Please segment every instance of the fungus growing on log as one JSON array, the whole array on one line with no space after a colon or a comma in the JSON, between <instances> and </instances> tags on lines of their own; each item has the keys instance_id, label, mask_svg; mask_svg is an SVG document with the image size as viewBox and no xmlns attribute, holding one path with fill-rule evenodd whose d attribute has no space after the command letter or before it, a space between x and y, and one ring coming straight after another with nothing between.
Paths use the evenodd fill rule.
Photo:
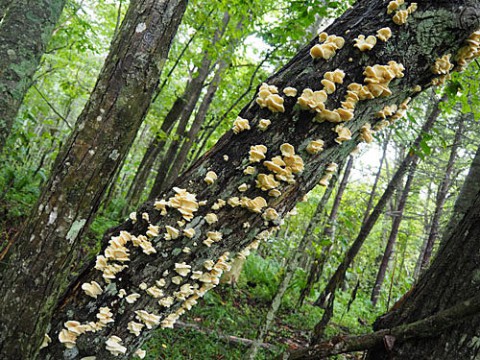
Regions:
<instances>
[{"instance_id":1,"label":"fungus growing on log","mask_svg":"<svg viewBox=\"0 0 480 360\"><path fill-rule=\"evenodd\" d=\"M364 36L364 35L360 35L354 40L355 42L354 46L358 48L359 50L363 52L371 50L375 46L377 42L377 38L375 36L371 35L367 37Z\"/></svg>"},{"instance_id":2,"label":"fungus growing on log","mask_svg":"<svg viewBox=\"0 0 480 360\"><path fill-rule=\"evenodd\" d=\"M377 31L377 35L376 35L378 39L385 42L389 40L391 38L392 34L392 32L390 28L389 27L385 27L385 28L380 29Z\"/></svg>"},{"instance_id":3,"label":"fungus growing on log","mask_svg":"<svg viewBox=\"0 0 480 360\"><path fill-rule=\"evenodd\" d=\"M232 129L235 134L238 134L246 130L250 130L249 120L241 118L242 117L237 117L233 124L233 128Z\"/></svg>"},{"instance_id":4,"label":"fungus growing on log","mask_svg":"<svg viewBox=\"0 0 480 360\"><path fill-rule=\"evenodd\" d=\"M81 286L82 290L84 290L86 295L96 299L98 295L102 294L103 290L99 284L95 281L91 281L93 282L81 284L83 285Z\"/></svg>"},{"instance_id":5,"label":"fungus growing on log","mask_svg":"<svg viewBox=\"0 0 480 360\"><path fill-rule=\"evenodd\" d=\"M208 185L212 185L218 178L217 174L213 171L208 171L204 179L204 180Z\"/></svg>"}]
</instances>

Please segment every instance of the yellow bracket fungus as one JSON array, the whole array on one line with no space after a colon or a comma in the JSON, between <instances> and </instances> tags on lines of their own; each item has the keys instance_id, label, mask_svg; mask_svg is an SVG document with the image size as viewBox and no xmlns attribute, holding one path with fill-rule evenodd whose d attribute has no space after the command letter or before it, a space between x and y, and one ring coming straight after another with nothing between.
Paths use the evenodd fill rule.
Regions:
<instances>
[{"instance_id":1,"label":"yellow bracket fungus","mask_svg":"<svg viewBox=\"0 0 480 360\"><path fill-rule=\"evenodd\" d=\"M466 46L463 46L458 52L455 57L459 67L460 71L464 69L471 62L480 56L480 31L475 31L477 32L472 33L466 41Z\"/></svg>"},{"instance_id":2,"label":"yellow bracket fungus","mask_svg":"<svg viewBox=\"0 0 480 360\"><path fill-rule=\"evenodd\" d=\"M280 196L281 194L281 192L277 189L273 189L269 191L268 194L271 197L275 197L275 198Z\"/></svg>"},{"instance_id":3,"label":"yellow bracket fungus","mask_svg":"<svg viewBox=\"0 0 480 360\"><path fill-rule=\"evenodd\" d=\"M206 222L210 225L214 224L214 223L218 222L218 218L216 214L212 213L207 213L204 218Z\"/></svg>"},{"instance_id":4,"label":"yellow bracket fungus","mask_svg":"<svg viewBox=\"0 0 480 360\"><path fill-rule=\"evenodd\" d=\"M218 199L212 206L212 210L218 210L220 209L226 205L226 201L222 199Z\"/></svg>"},{"instance_id":5,"label":"yellow bracket fungus","mask_svg":"<svg viewBox=\"0 0 480 360\"><path fill-rule=\"evenodd\" d=\"M175 272L179 274L179 275L183 277L187 276L190 272L191 270L191 266L186 264L187 263L184 262L180 263L175 263Z\"/></svg>"},{"instance_id":6,"label":"yellow bracket fungus","mask_svg":"<svg viewBox=\"0 0 480 360\"><path fill-rule=\"evenodd\" d=\"M271 121L267 119L261 119L258 124L258 128L262 131L268 130L266 129L271 125Z\"/></svg>"},{"instance_id":7,"label":"yellow bracket fungus","mask_svg":"<svg viewBox=\"0 0 480 360\"><path fill-rule=\"evenodd\" d=\"M351 131L347 128L340 125L337 125L334 129L334 130L338 135L338 137L334 141L340 144L345 141L351 140Z\"/></svg>"},{"instance_id":8,"label":"yellow bracket fungus","mask_svg":"<svg viewBox=\"0 0 480 360\"><path fill-rule=\"evenodd\" d=\"M264 220L269 221L273 221L278 219L279 217L279 215L275 209L271 208L267 208L264 212L262 216Z\"/></svg>"},{"instance_id":9,"label":"yellow bracket fungus","mask_svg":"<svg viewBox=\"0 0 480 360\"><path fill-rule=\"evenodd\" d=\"M242 184L238 186L238 191L243 192L247 191L249 187L250 186L245 183L242 183Z\"/></svg>"},{"instance_id":10,"label":"yellow bracket fungus","mask_svg":"<svg viewBox=\"0 0 480 360\"><path fill-rule=\"evenodd\" d=\"M258 162L262 161L266 156L265 155L267 151L267 147L263 145L254 145L256 146L251 146L249 154L249 161L252 163Z\"/></svg>"},{"instance_id":11,"label":"yellow bracket fungus","mask_svg":"<svg viewBox=\"0 0 480 360\"><path fill-rule=\"evenodd\" d=\"M249 120L241 118L242 117L237 117L233 124L233 128L232 129L235 134L239 134L241 132L248 130L250 130Z\"/></svg>"},{"instance_id":12,"label":"yellow bracket fungus","mask_svg":"<svg viewBox=\"0 0 480 360\"><path fill-rule=\"evenodd\" d=\"M96 299L98 295L102 294L103 293L103 289L101 287L97 282L93 281L91 282L82 284L81 288L85 291L86 295Z\"/></svg>"},{"instance_id":13,"label":"yellow bracket fungus","mask_svg":"<svg viewBox=\"0 0 480 360\"><path fill-rule=\"evenodd\" d=\"M354 40L355 42L354 47L356 47L361 51L363 52L371 50L375 46L377 42L377 38L375 36L371 35L366 38L365 37L364 35L360 35L355 39Z\"/></svg>"},{"instance_id":14,"label":"yellow bracket fungus","mask_svg":"<svg viewBox=\"0 0 480 360\"><path fill-rule=\"evenodd\" d=\"M319 139L315 140L312 140L307 146L306 150L308 153L313 155L323 151L324 147L324 141Z\"/></svg>"},{"instance_id":15,"label":"yellow bracket fungus","mask_svg":"<svg viewBox=\"0 0 480 360\"><path fill-rule=\"evenodd\" d=\"M177 239L180 235L180 231L172 226L166 225L165 227L167 232L164 236L165 240L172 240Z\"/></svg>"},{"instance_id":16,"label":"yellow bracket fungus","mask_svg":"<svg viewBox=\"0 0 480 360\"><path fill-rule=\"evenodd\" d=\"M196 195L192 194L183 189L175 187L173 189L176 193L176 195L168 200L168 205L178 210L182 215L184 219L188 221L192 220L194 212L198 211L199 204L196 199Z\"/></svg>"},{"instance_id":17,"label":"yellow bracket fungus","mask_svg":"<svg viewBox=\"0 0 480 360\"><path fill-rule=\"evenodd\" d=\"M280 182L276 181L274 175L272 174L259 174L257 177L256 184L257 188L259 188L263 191L268 191L277 187L280 186Z\"/></svg>"},{"instance_id":18,"label":"yellow bracket fungus","mask_svg":"<svg viewBox=\"0 0 480 360\"><path fill-rule=\"evenodd\" d=\"M155 325L156 326L160 324L160 316L150 313L144 310L137 310L135 312L137 319L143 322L148 329L152 329Z\"/></svg>"},{"instance_id":19,"label":"yellow bracket fungus","mask_svg":"<svg viewBox=\"0 0 480 360\"><path fill-rule=\"evenodd\" d=\"M392 34L392 32L390 28L389 27L385 27L385 28L380 29L377 31L377 35L376 35L378 39L385 42L389 40L391 38Z\"/></svg>"},{"instance_id":20,"label":"yellow bracket fungus","mask_svg":"<svg viewBox=\"0 0 480 360\"><path fill-rule=\"evenodd\" d=\"M247 166L243 172L246 175L251 175L255 174L256 170L256 168L252 166Z\"/></svg>"},{"instance_id":21,"label":"yellow bracket fungus","mask_svg":"<svg viewBox=\"0 0 480 360\"><path fill-rule=\"evenodd\" d=\"M367 143L371 143L373 140L373 138L371 129L371 125L372 124L368 123L364 125L363 125L360 130L360 138Z\"/></svg>"},{"instance_id":22,"label":"yellow bracket fungus","mask_svg":"<svg viewBox=\"0 0 480 360\"><path fill-rule=\"evenodd\" d=\"M128 328L129 332L137 336L141 335L141 331L144 326L144 324L133 321L130 321L127 325L127 330Z\"/></svg>"},{"instance_id":23,"label":"yellow bracket fungus","mask_svg":"<svg viewBox=\"0 0 480 360\"><path fill-rule=\"evenodd\" d=\"M122 339L117 336L110 336L106 342L105 343L107 352L108 350L112 355L117 356L126 353L127 349L125 346L121 345Z\"/></svg>"},{"instance_id":24,"label":"yellow bracket fungus","mask_svg":"<svg viewBox=\"0 0 480 360\"><path fill-rule=\"evenodd\" d=\"M328 97L328 93L324 90L316 91L307 88L303 90L301 96L297 100L297 102L301 108L305 110L309 110L319 112L325 110L325 103Z\"/></svg>"},{"instance_id":25,"label":"yellow bracket fungus","mask_svg":"<svg viewBox=\"0 0 480 360\"><path fill-rule=\"evenodd\" d=\"M409 12L406 10L400 10L396 12L392 19L394 23L398 25L402 25L406 23L408 18Z\"/></svg>"},{"instance_id":26,"label":"yellow bracket fungus","mask_svg":"<svg viewBox=\"0 0 480 360\"><path fill-rule=\"evenodd\" d=\"M267 107L270 111L275 112L284 112L285 110L283 104L284 100L278 93L278 87L264 83L260 86L258 96L256 101L259 106L263 108Z\"/></svg>"},{"instance_id":27,"label":"yellow bracket fungus","mask_svg":"<svg viewBox=\"0 0 480 360\"><path fill-rule=\"evenodd\" d=\"M449 73L453 68L454 66L450 61L452 55L451 54L447 54L439 58L438 58L432 68L432 70L434 74L445 75Z\"/></svg>"},{"instance_id":28,"label":"yellow bracket fungus","mask_svg":"<svg viewBox=\"0 0 480 360\"><path fill-rule=\"evenodd\" d=\"M295 97L297 94L297 89L292 87L287 87L285 88L284 88L283 92L286 96L291 97Z\"/></svg>"},{"instance_id":29,"label":"yellow bracket fungus","mask_svg":"<svg viewBox=\"0 0 480 360\"><path fill-rule=\"evenodd\" d=\"M218 178L217 174L213 171L208 171L204 179L204 180L208 185L212 185Z\"/></svg>"},{"instance_id":30,"label":"yellow bracket fungus","mask_svg":"<svg viewBox=\"0 0 480 360\"><path fill-rule=\"evenodd\" d=\"M342 49L346 41L341 37L333 35L328 36L325 32L319 35L319 41L324 43L322 44L317 44L312 47L310 51L310 54L313 59L321 58L327 60L335 56L337 50Z\"/></svg>"}]
</instances>

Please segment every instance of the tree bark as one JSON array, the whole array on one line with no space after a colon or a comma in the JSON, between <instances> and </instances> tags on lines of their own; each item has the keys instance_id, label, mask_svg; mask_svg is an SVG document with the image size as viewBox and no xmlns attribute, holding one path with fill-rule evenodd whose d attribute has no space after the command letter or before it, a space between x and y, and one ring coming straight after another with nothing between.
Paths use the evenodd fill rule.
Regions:
<instances>
[{"instance_id":1,"label":"tree bark","mask_svg":"<svg viewBox=\"0 0 480 360\"><path fill-rule=\"evenodd\" d=\"M457 155L457 152L460 146L464 128L465 117L464 115L460 115L452 146L451 151L445 171L444 177L439 187L436 198L435 209L431 222L430 232L427 240L425 249L421 263L421 271L424 271L428 267L435 243L440 231L440 220L443 214L443 209L449 190L451 183L451 177L454 167Z\"/></svg>"},{"instance_id":2,"label":"tree bark","mask_svg":"<svg viewBox=\"0 0 480 360\"><path fill-rule=\"evenodd\" d=\"M332 130L332 124L327 122L320 123L312 121L315 114L297 108L295 99L286 97L284 101L285 111L273 113L252 101L238 114L243 118L250 120L251 130L235 134L229 130L209 152L200 159L175 182L176 188L158 196L170 200L179 189L185 189L199 200L208 202L205 206L191 207L193 213L187 226L196 230L193 238L179 237L173 241L164 241L165 226L180 227L182 218L175 207L181 205L175 200L171 200L166 215L162 215L149 201L138 210L136 223L131 219L105 235L102 253L107 248L110 237L123 230L136 237L146 234L149 224L158 224L160 235L151 238L156 254L147 255L126 243L132 256L126 267L107 285L92 263L73 281L59 303L52 319L49 333L54 341L40 353L43 358L76 360L86 356L96 356L102 359L127 359L153 331L144 328L138 337L127 330L127 324L135 318L134 311L145 310L159 316L165 327L188 306L182 299L178 283L202 286L188 275L178 281L175 265L185 262L194 271L206 271L203 264L207 259L216 262L215 272L206 274L215 278L225 266L218 258L231 257L253 242L268 236L264 231L280 223L278 219L267 222L260 214L241 207L224 206L216 212L219 221L209 225L204 218L218 198L226 200L234 196L254 198L264 196L280 216L291 210L298 200L314 187L323 176L327 163L344 161L360 140L359 135L360 128L373 119L374 125L380 121L374 115L386 105L384 98L358 102L354 118L346 124L353 134L353 139L339 144L334 140L339 136ZM278 87L281 92L287 85L301 90L309 86L316 90L320 89L321 73L341 67L348 75L347 80L364 83L363 69L365 65L386 64L393 59L401 60L406 68L405 77L390 84L392 95L387 103L401 103L408 97L416 94L412 89L417 85L427 89L434 76L430 69L437 57L446 52L455 53L477 26L470 17L466 17L456 11L458 3L453 1L437 3L432 1L423 2L405 27L393 25L391 17L386 14L386 5L383 0L373 0L356 4L326 30L330 34L345 34L346 46L329 61L311 60L310 49L319 42L316 38L276 74L267 79L267 83ZM250 146L262 144L267 148L266 158L280 155L280 145L290 143L304 160L304 171L294 175L295 182L280 184L280 197L271 198L255 187L254 176L242 173L248 162ZM57 338L66 320L93 321L101 307L110 307L113 321L96 333L87 332L81 335L67 352ZM358 34L370 34L385 26L392 26L395 35L387 46L381 44L363 56L351 45ZM151 286L161 279L165 279L164 296L177 296L170 308L159 308L157 298L144 295L142 281ZM85 295L81 288L82 283L96 281L106 290L95 299ZM105 341L114 335L122 339L122 353L115 357L106 349ZM304 150L310 141L319 138L325 141L324 151L311 156ZM221 230L222 240L208 246L204 244L205 232ZM128 294L135 292L143 295L133 304L118 296L120 288ZM346 93L345 85L326 102L329 108ZM207 185L204 180L207 171L214 171L219 177L213 185ZM260 131L256 126L261 118L269 118L272 122L267 131ZM480 6L477 2L464 2L464 9L478 11ZM240 193L237 189L243 182L252 185L246 192ZM244 205L253 209L252 204L244 199ZM181 203L184 215L190 214ZM108 265L121 265L109 260ZM204 291L198 290L195 296L200 296ZM228 155L229 161L225 162L224 155ZM258 171L267 171L259 166Z\"/></svg>"},{"instance_id":3,"label":"tree bark","mask_svg":"<svg viewBox=\"0 0 480 360\"><path fill-rule=\"evenodd\" d=\"M98 209L100 200L118 166L127 152L148 109L172 40L186 7L186 0L166 1L140 0L132 1L121 27L119 36L115 38L96 85L69 139L57 157L49 180L1 269L0 278L0 287L3 299L0 305L0 354L5 358L35 358L57 299L68 283L69 269L81 246L83 234Z\"/></svg>"},{"instance_id":4,"label":"tree bark","mask_svg":"<svg viewBox=\"0 0 480 360\"><path fill-rule=\"evenodd\" d=\"M410 167L409 173L395 212L390 233L382 259L377 275L374 286L372 290L371 299L373 306L377 304L378 299L385 277L396 242L403 217L404 210L407 202L412 184L418 164L418 158L415 158Z\"/></svg>"},{"instance_id":5,"label":"tree bark","mask_svg":"<svg viewBox=\"0 0 480 360\"><path fill-rule=\"evenodd\" d=\"M478 296L479 287L478 280L480 257L478 250L478 240L480 236L480 191L474 196L469 209L443 244L429 269L422 275L416 285L385 315L379 318L375 324L376 329L384 329L412 323L440 314L449 308L465 301L474 296ZM447 331L437 332L435 326L425 329L426 339L413 338L409 341L398 344L387 350L380 344L368 353L367 359L371 360L384 359L478 359L478 348L476 344L480 327L480 318L478 308L467 318L463 318ZM471 305L479 305L479 301L476 297ZM478 181L478 177L470 180Z\"/></svg>"},{"instance_id":6,"label":"tree bark","mask_svg":"<svg viewBox=\"0 0 480 360\"><path fill-rule=\"evenodd\" d=\"M314 304L325 309L325 311L320 322L315 327L312 338L312 343L319 342L323 336L324 331L333 315L335 295L337 289L344 281L346 273L356 256L360 250L393 194L398 187L410 165L415 161L417 161L418 155L415 151L418 148L425 134L428 134L432 128L441 111L439 104L447 99L446 95L443 98L434 104L433 108L414 143L412 147L415 150L409 152L395 172L381 198L380 198L365 224L363 224L357 237L346 254L342 262L337 268L323 291Z\"/></svg>"},{"instance_id":7,"label":"tree bark","mask_svg":"<svg viewBox=\"0 0 480 360\"><path fill-rule=\"evenodd\" d=\"M0 6L0 59L0 152L1 152L10 133L14 120L26 94L32 83L33 76L39 65L41 57L44 53L65 4L65 0L18 0L13 2L1 1Z\"/></svg>"}]
</instances>

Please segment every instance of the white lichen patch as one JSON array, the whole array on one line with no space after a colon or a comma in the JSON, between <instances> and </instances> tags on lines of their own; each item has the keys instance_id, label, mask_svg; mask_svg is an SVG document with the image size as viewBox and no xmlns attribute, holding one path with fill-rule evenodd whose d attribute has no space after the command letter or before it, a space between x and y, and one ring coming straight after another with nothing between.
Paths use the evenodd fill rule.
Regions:
<instances>
[{"instance_id":1,"label":"white lichen patch","mask_svg":"<svg viewBox=\"0 0 480 360\"><path fill-rule=\"evenodd\" d=\"M136 33L141 33L145 31L147 27L145 23L141 22L143 23L139 23L136 27Z\"/></svg>"}]
</instances>

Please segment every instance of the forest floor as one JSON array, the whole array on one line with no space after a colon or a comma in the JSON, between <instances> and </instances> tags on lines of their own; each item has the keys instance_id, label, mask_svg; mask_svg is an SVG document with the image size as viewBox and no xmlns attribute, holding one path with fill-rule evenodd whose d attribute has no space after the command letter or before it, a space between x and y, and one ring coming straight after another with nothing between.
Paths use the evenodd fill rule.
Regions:
<instances>
[{"instance_id":1,"label":"forest floor","mask_svg":"<svg viewBox=\"0 0 480 360\"><path fill-rule=\"evenodd\" d=\"M159 330L143 348L147 350L147 359L210 359L219 360L242 359L248 348L247 340L254 340L270 306L271 297L274 293L275 283L262 282L267 276L257 276L255 282L251 277L259 268L259 263L263 260L258 256L252 256L247 262L237 285L223 284L211 291L189 312L184 315L176 328ZM309 334L321 316L322 310L308 303L299 308L291 297L287 293L274 323L264 342L266 348L261 348L256 359L272 359L284 351L297 349L308 345ZM369 331L367 327L359 324L353 329L343 324L333 323L327 335L349 334ZM362 354L338 356L336 359L362 359Z\"/></svg>"}]
</instances>

